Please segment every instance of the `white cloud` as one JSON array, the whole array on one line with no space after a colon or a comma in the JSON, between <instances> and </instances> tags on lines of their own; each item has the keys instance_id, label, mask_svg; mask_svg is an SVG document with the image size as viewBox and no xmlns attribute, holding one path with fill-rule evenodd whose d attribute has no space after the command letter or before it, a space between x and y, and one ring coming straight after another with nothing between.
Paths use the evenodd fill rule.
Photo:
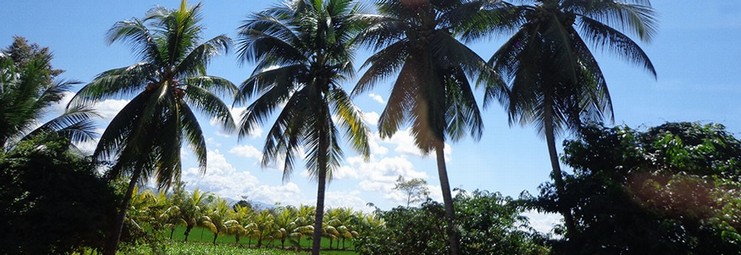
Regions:
<instances>
[{"instance_id":1,"label":"white cloud","mask_svg":"<svg viewBox=\"0 0 741 255\"><path fill-rule=\"evenodd\" d=\"M370 93L368 96L374 101L380 104L385 104L385 101L383 97L379 95L374 93Z\"/></svg>"},{"instance_id":2,"label":"white cloud","mask_svg":"<svg viewBox=\"0 0 741 255\"><path fill-rule=\"evenodd\" d=\"M362 117L365 123L370 126L376 126L380 118L380 114L379 114L375 112L363 112L362 115Z\"/></svg>"},{"instance_id":3,"label":"white cloud","mask_svg":"<svg viewBox=\"0 0 741 255\"><path fill-rule=\"evenodd\" d=\"M57 103L50 106L48 114L51 114L51 116L58 116L62 114L65 110L67 105L75 94L76 93L70 92L62 92L63 96L61 100Z\"/></svg>"},{"instance_id":4,"label":"white cloud","mask_svg":"<svg viewBox=\"0 0 741 255\"><path fill-rule=\"evenodd\" d=\"M239 123L246 109L246 107L233 107L230 111L232 116L239 127ZM258 138L262 136L263 132L262 125L255 125L252 130L248 135L249 137L254 138ZM221 131L219 131L223 137L224 136L228 137L230 136ZM212 125L216 126L215 124L217 123L213 118L211 121Z\"/></svg>"},{"instance_id":5,"label":"white cloud","mask_svg":"<svg viewBox=\"0 0 741 255\"><path fill-rule=\"evenodd\" d=\"M325 209L332 208L351 208L368 213L372 212L374 208L367 206L368 201L366 201L360 197L361 192L357 190L351 191L341 191L325 192Z\"/></svg>"},{"instance_id":6,"label":"white cloud","mask_svg":"<svg viewBox=\"0 0 741 255\"><path fill-rule=\"evenodd\" d=\"M229 150L229 153L242 157L248 158L252 158L258 160L262 159L262 152L255 147L250 145L238 145Z\"/></svg>"},{"instance_id":7,"label":"white cloud","mask_svg":"<svg viewBox=\"0 0 741 255\"><path fill-rule=\"evenodd\" d=\"M382 139L381 141L388 144L395 145L394 151L403 155L410 155L420 157L422 158L435 157L434 151L427 154L425 154L415 145L414 138L411 133L411 127L406 129L397 131L392 137L386 139ZM444 150L444 156L447 162L452 160L452 147L446 143Z\"/></svg>"},{"instance_id":8,"label":"white cloud","mask_svg":"<svg viewBox=\"0 0 741 255\"><path fill-rule=\"evenodd\" d=\"M124 106L129 103L130 100L122 99L108 99L95 103L92 107L102 118L104 123L108 123L114 117L115 117ZM49 116L54 117L58 116L65 112L67 105L71 100L74 97L75 93L71 92L64 92L63 97L59 102L50 106Z\"/></svg>"},{"instance_id":9,"label":"white cloud","mask_svg":"<svg viewBox=\"0 0 741 255\"><path fill-rule=\"evenodd\" d=\"M530 226L539 232L544 233L551 233L555 225L560 224L562 220L562 216L558 214L542 213L532 210L525 212L521 215L528 217L529 219Z\"/></svg>"},{"instance_id":10,"label":"white cloud","mask_svg":"<svg viewBox=\"0 0 741 255\"><path fill-rule=\"evenodd\" d=\"M129 103L130 100L126 100L122 99L119 100L115 99L108 99L95 104L94 108L97 113L101 115L105 122L108 122L117 115L124 106Z\"/></svg>"},{"instance_id":11,"label":"white cloud","mask_svg":"<svg viewBox=\"0 0 741 255\"><path fill-rule=\"evenodd\" d=\"M301 191L297 184L291 182L275 186L261 184L259 180L247 170L239 170L227 161L226 157L217 150L208 152L207 172L202 176L198 168L189 168L184 171L182 175L183 181L187 182L190 187L198 187L205 191L212 192L222 197L234 199L239 199L243 196L247 196L251 199L268 203L273 203L280 202L286 204L300 204L300 199Z\"/></svg>"}]
</instances>

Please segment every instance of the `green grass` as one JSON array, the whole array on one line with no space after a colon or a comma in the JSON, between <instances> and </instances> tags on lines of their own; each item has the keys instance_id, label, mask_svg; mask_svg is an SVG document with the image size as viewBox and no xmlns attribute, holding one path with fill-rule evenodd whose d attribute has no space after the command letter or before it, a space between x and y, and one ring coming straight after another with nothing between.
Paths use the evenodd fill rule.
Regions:
<instances>
[{"instance_id":1,"label":"green grass","mask_svg":"<svg viewBox=\"0 0 741 255\"><path fill-rule=\"evenodd\" d=\"M310 254L310 251L292 251L273 248L248 248L245 246L240 246L233 244L220 244L214 245L210 243L196 242L170 241L168 240L156 245L125 246L120 248L117 254L122 255L147 255L151 254L184 255L219 255L224 254L247 255L283 255ZM355 252L347 251L322 251L322 254L335 255L343 255L356 254Z\"/></svg>"},{"instance_id":2,"label":"green grass","mask_svg":"<svg viewBox=\"0 0 741 255\"><path fill-rule=\"evenodd\" d=\"M257 240L251 240L245 237L240 237L240 241L237 245L234 235L220 235L217 239L217 246L212 244L214 234L205 228L197 227L192 229L188 238L188 242L184 242L184 238L185 226L178 226L173 233L172 240L170 240L170 230L163 232L161 236L165 240L158 249L146 245L130 247L118 254L157 254L157 250L164 252L163 254L262 254L270 255L277 254L309 254L308 250L311 246L311 240L305 237L301 239L300 246L303 251L297 252L293 251L290 240L286 240L285 245L286 250L282 250L280 240L268 241L264 239L261 249L256 248ZM322 248L322 254L337 255L356 255L352 241L345 240L345 250L336 250L336 241L333 245L333 251L329 249L329 239L323 237L321 246Z\"/></svg>"}]
</instances>

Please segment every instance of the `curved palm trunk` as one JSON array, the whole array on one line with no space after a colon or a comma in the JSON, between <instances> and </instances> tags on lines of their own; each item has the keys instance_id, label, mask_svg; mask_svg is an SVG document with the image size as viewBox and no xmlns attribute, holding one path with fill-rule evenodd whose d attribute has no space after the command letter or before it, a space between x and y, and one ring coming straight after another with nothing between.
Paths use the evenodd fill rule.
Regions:
<instances>
[{"instance_id":1,"label":"curved palm trunk","mask_svg":"<svg viewBox=\"0 0 741 255\"><path fill-rule=\"evenodd\" d=\"M563 179L555 143L554 126L551 107L546 107L544 113L544 126L547 146L549 151L549 156L552 168L552 178L554 179L557 195L561 202L557 205L562 215L563 215L566 228L566 233L565 237L568 238L575 234L576 226L569 207L563 206L562 199L565 189L565 184Z\"/></svg>"},{"instance_id":2,"label":"curved palm trunk","mask_svg":"<svg viewBox=\"0 0 741 255\"><path fill-rule=\"evenodd\" d=\"M184 241L187 242L188 240L189 235L191 231L194 226L189 224L186 227L186 229L184 233Z\"/></svg>"},{"instance_id":3,"label":"curved palm trunk","mask_svg":"<svg viewBox=\"0 0 741 255\"><path fill-rule=\"evenodd\" d=\"M121 234L123 229L123 225L126 217L126 213L129 206L130 201L133 195L133 191L140 176L142 171L141 167L137 167L134 172L128 185L120 210L116 216L111 234L108 238L104 247L104 255L115 255Z\"/></svg>"},{"instance_id":4,"label":"curved palm trunk","mask_svg":"<svg viewBox=\"0 0 741 255\"><path fill-rule=\"evenodd\" d=\"M441 140L435 147L436 158L438 170L438 173L442 191L444 205L446 214L447 228L448 235L451 255L460 255L460 237L458 232L455 227L455 214L453 204L453 200L447 173L444 155L444 144Z\"/></svg>"},{"instance_id":5,"label":"curved palm trunk","mask_svg":"<svg viewBox=\"0 0 741 255\"><path fill-rule=\"evenodd\" d=\"M316 200L316 216L314 219L314 233L312 236L311 255L319 255L319 250L321 249L322 239L322 220L324 220L324 196L327 186L327 134L325 130L320 127L319 132L319 157L317 161L319 165L319 171Z\"/></svg>"},{"instance_id":6,"label":"curved palm trunk","mask_svg":"<svg viewBox=\"0 0 741 255\"><path fill-rule=\"evenodd\" d=\"M216 242L218 237L218 233L215 233L213 240L213 244L216 245Z\"/></svg>"}]
</instances>

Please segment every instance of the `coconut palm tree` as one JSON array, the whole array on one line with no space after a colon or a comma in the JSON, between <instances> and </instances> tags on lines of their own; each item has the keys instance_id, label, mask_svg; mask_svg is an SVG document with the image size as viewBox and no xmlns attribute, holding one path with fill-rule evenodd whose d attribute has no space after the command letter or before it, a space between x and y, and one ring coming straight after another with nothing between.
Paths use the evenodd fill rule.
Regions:
<instances>
[{"instance_id":1,"label":"coconut palm tree","mask_svg":"<svg viewBox=\"0 0 741 255\"><path fill-rule=\"evenodd\" d=\"M439 176L445 207L451 254L459 254L459 234L455 231L453 202L444 155L445 140L457 141L468 133L475 139L479 139L483 131L482 119L468 78L479 77L494 87L505 86L493 70L487 66L485 61L460 41L455 35L467 25L480 19L479 11L485 3L477 1L458 0L444 1L416 0L379 0L377 4L381 16L375 19L372 26L360 35L364 43L376 51L363 65L367 69L356 85L353 94L358 94L368 90L384 79L396 75L388 102L380 117L378 126L381 137L391 137L405 123L410 123L416 146L425 153L435 152Z\"/></svg>"},{"instance_id":2,"label":"coconut palm tree","mask_svg":"<svg viewBox=\"0 0 741 255\"><path fill-rule=\"evenodd\" d=\"M106 98L134 95L133 99L114 117L104 132L93 155L99 161L112 161L113 165L106 174L113 179L128 176L130 181L107 248L107 253L112 254L115 250L131 192L135 184L154 177L160 188L168 188L174 180L179 180L181 169L180 147L186 142L194 152L201 171L206 171L206 146L202 131L193 109L197 110L211 118L219 120L227 131L235 128L229 109L214 93L232 96L237 87L226 79L206 75L206 67L213 56L227 51L230 40L224 34L200 43L204 27L199 25L201 4L188 8L183 0L179 9L167 9L163 7L156 7L150 10L143 19L134 19L117 22L108 32L107 39L108 43L119 42L129 42L141 58L141 62L129 66L106 71L98 75L93 81L82 88L72 100L71 105L92 104Z\"/></svg>"},{"instance_id":3,"label":"coconut palm tree","mask_svg":"<svg viewBox=\"0 0 741 255\"><path fill-rule=\"evenodd\" d=\"M201 219L201 224L214 233L213 244L215 245L218 237L220 233L228 232L229 227L226 223L231 218L234 211L231 209L226 200L219 197L207 207L207 211Z\"/></svg>"},{"instance_id":4,"label":"coconut palm tree","mask_svg":"<svg viewBox=\"0 0 741 255\"><path fill-rule=\"evenodd\" d=\"M296 210L292 207L284 207L274 211L275 215L275 223L277 230L277 237L281 243L281 249L285 249L285 241L296 227L297 227L296 222Z\"/></svg>"},{"instance_id":5,"label":"coconut palm tree","mask_svg":"<svg viewBox=\"0 0 741 255\"><path fill-rule=\"evenodd\" d=\"M248 234L247 230L244 226L254 217L254 213L250 207L244 206L238 204L234 206L234 212L230 220L226 221L225 224L227 227L227 233L235 235L235 243L239 244L240 237Z\"/></svg>"},{"instance_id":6,"label":"coconut palm tree","mask_svg":"<svg viewBox=\"0 0 741 255\"><path fill-rule=\"evenodd\" d=\"M262 248L263 240L268 239L272 240L272 236L276 230L276 227L274 221L275 219L273 214L268 210L261 210L263 211L257 212L251 223L244 226L250 233L250 237L257 238L257 248Z\"/></svg>"},{"instance_id":7,"label":"coconut palm tree","mask_svg":"<svg viewBox=\"0 0 741 255\"><path fill-rule=\"evenodd\" d=\"M213 195L207 192L201 192L197 187L193 192L189 194L184 189L184 185L180 182L175 188L172 201L173 205L167 209L167 214L174 215L178 218L180 223L184 223L186 227L184 234L184 240L187 241L193 228L198 225L199 221L204 215L207 204L214 199Z\"/></svg>"},{"instance_id":8,"label":"coconut palm tree","mask_svg":"<svg viewBox=\"0 0 741 255\"><path fill-rule=\"evenodd\" d=\"M509 115L509 123L534 124L545 137L553 170L552 175L558 195L562 196L565 189L556 149L555 139L561 132L577 130L584 121L600 121L606 118L613 119L612 106L606 80L597 61L589 47L610 51L622 58L639 65L656 77L656 72L646 53L623 31L636 36L643 41L649 41L656 30L656 21L649 0L607 0L603 1L569 0L533 0L531 5L514 5L502 3L487 11L494 22L486 29L497 32L515 31L514 35L495 52L488 62L509 81L507 97L504 103ZM563 214L568 234L575 232L575 224L569 208L561 201L559 211ZM472 28L471 37L484 34Z\"/></svg>"},{"instance_id":9,"label":"coconut palm tree","mask_svg":"<svg viewBox=\"0 0 741 255\"><path fill-rule=\"evenodd\" d=\"M351 208L335 208L327 211L327 215L329 219L326 224L337 230L337 238L342 240L342 244L344 250L345 247L345 240L355 238L358 236L358 232L354 231L353 221L357 221L353 218L355 217ZM340 241L338 240L337 245L338 250Z\"/></svg>"},{"instance_id":10,"label":"coconut palm tree","mask_svg":"<svg viewBox=\"0 0 741 255\"><path fill-rule=\"evenodd\" d=\"M91 118L98 116L91 109L81 106L69 108L62 114L41 125L37 125L54 104L59 104L71 87L79 83L74 81L55 80L63 71L51 67L52 55L48 48L43 48L36 44L29 44L25 38L15 36L13 43L7 48L0 51L0 152L11 149L14 143L22 140L26 140L45 132L55 132L68 139L72 142L83 142L91 140L95 137Z\"/></svg>"},{"instance_id":11,"label":"coconut palm tree","mask_svg":"<svg viewBox=\"0 0 741 255\"><path fill-rule=\"evenodd\" d=\"M283 164L284 182L292 174L295 154L302 148L306 152L304 158L308 172L318 183L315 226L312 254L319 254L326 185L332 177L332 170L340 164L342 157L337 124L343 129L352 147L366 157L369 153L367 128L362 121L361 113L352 103L349 96L342 88L340 82L352 75L354 71L352 60L355 47L353 38L362 27L359 5L350 0L328 0L320 1L296 0L252 15L239 29L239 56L242 61L256 62L256 69L247 80L242 83L237 102L242 102L248 98L257 98L247 108L241 119L239 136L247 135L258 125L263 123L281 104L285 104L268 132L263 152L262 165L266 166L276 161L279 156L286 156Z\"/></svg>"}]
</instances>

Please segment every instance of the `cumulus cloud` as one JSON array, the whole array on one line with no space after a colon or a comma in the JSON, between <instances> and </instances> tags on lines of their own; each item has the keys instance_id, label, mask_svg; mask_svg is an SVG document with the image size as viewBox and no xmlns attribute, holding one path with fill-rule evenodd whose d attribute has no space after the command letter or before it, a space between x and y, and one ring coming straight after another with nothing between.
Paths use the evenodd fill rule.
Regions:
<instances>
[{"instance_id":1,"label":"cumulus cloud","mask_svg":"<svg viewBox=\"0 0 741 255\"><path fill-rule=\"evenodd\" d=\"M368 96L374 101L380 104L385 104L385 101L383 97L379 95L374 93L370 93Z\"/></svg>"},{"instance_id":2,"label":"cumulus cloud","mask_svg":"<svg viewBox=\"0 0 741 255\"><path fill-rule=\"evenodd\" d=\"M327 192L325 195L325 204L327 208L351 208L368 213L372 212L374 208L367 206L368 201L361 198L361 192L357 190L351 191L341 191Z\"/></svg>"},{"instance_id":3,"label":"cumulus cloud","mask_svg":"<svg viewBox=\"0 0 741 255\"><path fill-rule=\"evenodd\" d=\"M118 114L125 105L129 103L130 100L118 99L108 99L95 104L94 108L97 113L101 115L105 122L108 122Z\"/></svg>"},{"instance_id":4,"label":"cumulus cloud","mask_svg":"<svg viewBox=\"0 0 741 255\"><path fill-rule=\"evenodd\" d=\"M416 146L414 142L414 138L411 132L411 127L406 129L397 131L392 137L386 139L380 140L384 143L394 146L394 151L403 155L409 155L424 158L430 157L434 157L434 153L430 153L426 155ZM446 161L452 161L452 147L446 143L444 150L444 154Z\"/></svg>"},{"instance_id":5,"label":"cumulus cloud","mask_svg":"<svg viewBox=\"0 0 741 255\"><path fill-rule=\"evenodd\" d=\"M205 191L212 192L222 197L233 199L239 199L243 196L247 196L251 199L268 203L274 203L279 202L287 204L299 204L301 191L297 184L291 182L280 185L267 185L261 184L259 180L246 169L237 169L232 164L227 161L226 157L217 150L213 151L208 151L208 164L206 173L202 176L198 168L189 168L183 171L182 177L183 181L187 182L189 187L197 187Z\"/></svg>"},{"instance_id":6,"label":"cumulus cloud","mask_svg":"<svg viewBox=\"0 0 741 255\"><path fill-rule=\"evenodd\" d=\"M375 112L363 112L363 117L362 115L363 120L366 124L367 125L372 126L376 126L380 118L380 114Z\"/></svg>"},{"instance_id":7,"label":"cumulus cloud","mask_svg":"<svg viewBox=\"0 0 741 255\"><path fill-rule=\"evenodd\" d=\"M539 232L544 233L548 233L552 232L554 226L562 222L562 216L558 214L545 213L541 213L533 210L529 210L521 215L528 217L529 219L530 226Z\"/></svg>"},{"instance_id":8,"label":"cumulus cloud","mask_svg":"<svg viewBox=\"0 0 741 255\"><path fill-rule=\"evenodd\" d=\"M229 150L229 153L242 157L248 158L252 158L258 160L262 159L262 152L255 147L250 145L238 145Z\"/></svg>"},{"instance_id":9,"label":"cumulus cloud","mask_svg":"<svg viewBox=\"0 0 741 255\"><path fill-rule=\"evenodd\" d=\"M118 114L118 112L131 100L121 99L108 99L95 103L92 107L102 118L104 123L108 123L114 117ZM65 112L67 105L71 100L75 94L74 92L64 92L61 100L57 103L50 106L48 114L51 116L58 116Z\"/></svg>"},{"instance_id":10,"label":"cumulus cloud","mask_svg":"<svg viewBox=\"0 0 741 255\"><path fill-rule=\"evenodd\" d=\"M231 109L231 112L233 117L237 123L239 123L241 119L242 114L246 111L246 107L236 107ZM255 126L254 126L250 133L248 135L249 137L254 138L258 138L262 136L263 134L263 130L262 125L257 125Z\"/></svg>"}]
</instances>

